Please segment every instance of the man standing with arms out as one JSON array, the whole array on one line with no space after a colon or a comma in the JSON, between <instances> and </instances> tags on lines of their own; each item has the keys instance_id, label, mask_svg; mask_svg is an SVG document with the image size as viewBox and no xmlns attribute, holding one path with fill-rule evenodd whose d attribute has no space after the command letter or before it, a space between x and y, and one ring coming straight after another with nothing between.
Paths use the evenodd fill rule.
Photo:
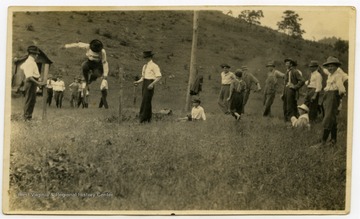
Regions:
<instances>
[{"instance_id":1,"label":"man standing with arms out","mask_svg":"<svg viewBox=\"0 0 360 219\"><path fill-rule=\"evenodd\" d=\"M86 83L86 85L88 85L93 81L94 81L99 77L103 76L107 77L108 76L109 68L107 60L106 53L105 49L103 49L103 44L100 40L94 39L89 44L80 42L79 43L65 44L64 48L74 48L74 47L86 49L86 55L87 59L86 61L82 63L82 70Z\"/></svg>"},{"instance_id":2,"label":"man standing with arms out","mask_svg":"<svg viewBox=\"0 0 360 219\"><path fill-rule=\"evenodd\" d=\"M244 94L243 109L244 114L245 112L245 105L246 105L249 98L250 93L252 85L253 84L255 84L257 87L257 91L260 91L261 89L261 88L260 84L258 80L252 73L248 72L248 67L246 66L242 66L241 69L243 73L242 80L244 80L246 84L246 89Z\"/></svg>"},{"instance_id":3,"label":"man standing with arms out","mask_svg":"<svg viewBox=\"0 0 360 219\"><path fill-rule=\"evenodd\" d=\"M308 106L309 110L309 118L310 122L315 122L316 118L317 120L318 108L319 94L322 89L322 77L318 70L319 67L318 62L314 60L310 62L309 67L311 72L310 79L305 82L307 86L307 91L304 103Z\"/></svg>"},{"instance_id":4,"label":"man standing with arms out","mask_svg":"<svg viewBox=\"0 0 360 219\"><path fill-rule=\"evenodd\" d=\"M38 67L35 61L37 57L40 53L40 50L35 46L29 46L27 50L28 52L28 57L26 60L20 67L24 73L25 77L25 86L24 84L25 92L24 117L25 121L30 121L32 118L32 114L35 106L36 100L36 90L38 86L43 86L44 84L38 81L40 77L40 73L39 72Z\"/></svg>"},{"instance_id":5,"label":"man standing with arms out","mask_svg":"<svg viewBox=\"0 0 360 219\"><path fill-rule=\"evenodd\" d=\"M271 107L275 98L276 93L277 89L277 79L280 78L284 78L285 74L275 69L275 65L274 62L269 62L266 66L268 70L267 77L266 82L265 80L264 97L263 101L264 109L263 116L271 116Z\"/></svg>"},{"instance_id":6,"label":"man standing with arms out","mask_svg":"<svg viewBox=\"0 0 360 219\"><path fill-rule=\"evenodd\" d=\"M285 122L289 122L291 117L294 116L297 118L299 116L297 108L297 102L299 94L298 95L299 90L304 84L304 80L302 76L302 75L298 69L296 69L297 63L296 61L290 58L288 58L284 60L287 71L285 75L285 80L284 78L285 84L284 89L282 97L283 102L283 106L284 118Z\"/></svg>"},{"instance_id":7,"label":"man standing with arms out","mask_svg":"<svg viewBox=\"0 0 360 219\"><path fill-rule=\"evenodd\" d=\"M154 85L160 80L162 75L161 74L159 66L153 62L152 57L153 59L154 53L151 51L144 51L143 53L143 57L146 61L146 63L143 67L142 70L142 74L141 78L133 83L136 85L142 82L143 82L142 93L142 101L140 109L139 118L140 116L140 123L146 122L150 122L151 121L152 113L152 103L151 105L153 95L154 93Z\"/></svg>"},{"instance_id":8,"label":"man standing with arms out","mask_svg":"<svg viewBox=\"0 0 360 219\"><path fill-rule=\"evenodd\" d=\"M226 114L230 114L229 104L227 100L228 96L229 98L230 90L230 86L233 81L237 77L235 77L234 73L229 71L230 67L228 64L223 64L221 65L220 65L223 70L221 73L221 87L219 96L218 101L218 105L219 105L221 110Z\"/></svg>"}]
</instances>

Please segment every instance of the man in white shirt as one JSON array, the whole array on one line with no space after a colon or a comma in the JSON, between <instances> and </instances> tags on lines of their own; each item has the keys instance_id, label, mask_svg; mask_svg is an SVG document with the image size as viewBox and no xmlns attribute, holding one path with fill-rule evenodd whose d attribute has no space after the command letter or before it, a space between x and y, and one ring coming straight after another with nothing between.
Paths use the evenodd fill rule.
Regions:
<instances>
[{"instance_id":1,"label":"man in white shirt","mask_svg":"<svg viewBox=\"0 0 360 219\"><path fill-rule=\"evenodd\" d=\"M103 76L107 77L108 76L109 68L105 49L103 49L103 45L101 41L96 39L93 39L89 44L80 42L78 43L65 44L64 48L74 48L74 47L86 49L86 56L89 59L82 63L82 67L83 75L85 79L87 85L94 81L99 77Z\"/></svg>"},{"instance_id":2,"label":"man in white shirt","mask_svg":"<svg viewBox=\"0 0 360 219\"><path fill-rule=\"evenodd\" d=\"M228 64L223 64L219 66L224 70L221 73L221 87L219 96L218 101L218 105L219 105L221 110L226 114L230 114L229 104L227 100L228 96L229 98L230 90L230 86L233 80L235 80L236 77L235 77L234 73L229 71L230 67Z\"/></svg>"},{"instance_id":3,"label":"man in white shirt","mask_svg":"<svg viewBox=\"0 0 360 219\"><path fill-rule=\"evenodd\" d=\"M62 79L62 75L58 75L57 78L57 79L53 84L54 98L56 102L56 106L57 108L61 108L62 106L63 92L65 89L65 84L63 80Z\"/></svg>"},{"instance_id":4,"label":"man in white shirt","mask_svg":"<svg viewBox=\"0 0 360 219\"><path fill-rule=\"evenodd\" d=\"M45 83L39 82L40 75L38 67L36 61L35 61L40 52L39 48L35 46L29 46L27 50L28 52L28 57L25 62L21 64L20 69L24 72L25 78L25 84L24 88L25 94L24 115L25 122L26 121L32 120L32 114L35 106L36 100L36 90L38 86L43 86L44 84Z\"/></svg>"},{"instance_id":5,"label":"man in white shirt","mask_svg":"<svg viewBox=\"0 0 360 219\"><path fill-rule=\"evenodd\" d=\"M134 85L138 85L139 83L143 82L142 93L142 101L140 109L139 118L140 116L140 123L146 122L150 122L151 121L152 113L152 107L151 103L154 92L154 86L161 78L162 77L159 66L155 63L154 63L152 59L154 55L155 54L151 51L144 51L143 53L143 57L146 61L147 63L143 66L142 71L142 76L139 80L134 82Z\"/></svg>"},{"instance_id":6,"label":"man in white shirt","mask_svg":"<svg viewBox=\"0 0 360 219\"><path fill-rule=\"evenodd\" d=\"M322 77L320 73L318 71L319 65L317 61L313 60L312 60L309 65L310 70L311 72L310 79L305 82L307 86L307 91L304 103L308 106L309 110L309 118L311 122L314 122L317 118L318 112L318 108L319 94L322 89Z\"/></svg>"}]
</instances>

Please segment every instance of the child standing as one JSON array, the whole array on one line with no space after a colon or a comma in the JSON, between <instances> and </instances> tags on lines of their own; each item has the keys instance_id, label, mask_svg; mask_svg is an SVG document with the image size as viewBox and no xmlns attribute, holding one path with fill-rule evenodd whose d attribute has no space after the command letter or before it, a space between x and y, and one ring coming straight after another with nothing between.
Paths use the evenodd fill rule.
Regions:
<instances>
[{"instance_id":1,"label":"child standing","mask_svg":"<svg viewBox=\"0 0 360 219\"><path fill-rule=\"evenodd\" d=\"M105 109L108 109L107 97L107 93L108 87L107 77L104 76L101 83L100 87L101 93L101 100L100 98L99 108L105 107Z\"/></svg>"},{"instance_id":2,"label":"child standing","mask_svg":"<svg viewBox=\"0 0 360 219\"><path fill-rule=\"evenodd\" d=\"M75 77L74 80L74 82L69 85L70 90L71 94L70 99L70 104L73 109L78 103L79 93L80 82L79 84L80 81L78 77Z\"/></svg>"},{"instance_id":3,"label":"child standing","mask_svg":"<svg viewBox=\"0 0 360 219\"><path fill-rule=\"evenodd\" d=\"M86 85L86 81L84 77L82 77L79 88L79 93L78 106L79 108L80 104L82 104L82 108L87 108L88 106L87 100L88 98L89 92Z\"/></svg>"}]
</instances>

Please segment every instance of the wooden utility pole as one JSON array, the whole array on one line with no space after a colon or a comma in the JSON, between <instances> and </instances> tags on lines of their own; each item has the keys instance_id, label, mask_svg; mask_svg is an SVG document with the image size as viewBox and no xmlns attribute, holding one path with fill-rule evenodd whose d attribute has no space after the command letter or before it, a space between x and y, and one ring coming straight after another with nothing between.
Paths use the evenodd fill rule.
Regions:
<instances>
[{"instance_id":1,"label":"wooden utility pole","mask_svg":"<svg viewBox=\"0 0 360 219\"><path fill-rule=\"evenodd\" d=\"M187 112L190 110L191 102L191 98L190 93L191 85L194 81L195 76L196 72L196 55L197 49L198 29L198 23L199 11L194 11L193 24L193 31L192 48L191 52L190 69L188 84L187 92L186 97L186 103L184 111Z\"/></svg>"},{"instance_id":2,"label":"wooden utility pole","mask_svg":"<svg viewBox=\"0 0 360 219\"><path fill-rule=\"evenodd\" d=\"M45 84L42 88L43 104L43 108L42 119L45 120L46 120L47 114L47 110L46 112L47 106L47 90L46 86L48 78L48 74L50 65L49 64L45 64L44 66L44 70L43 81L41 82L45 82Z\"/></svg>"},{"instance_id":3,"label":"wooden utility pole","mask_svg":"<svg viewBox=\"0 0 360 219\"><path fill-rule=\"evenodd\" d=\"M122 113L123 103L122 105L123 101L123 70L119 65L118 69L119 81L119 87L120 85L119 92L119 108L118 117L119 115L118 123L120 124L122 121Z\"/></svg>"}]
</instances>

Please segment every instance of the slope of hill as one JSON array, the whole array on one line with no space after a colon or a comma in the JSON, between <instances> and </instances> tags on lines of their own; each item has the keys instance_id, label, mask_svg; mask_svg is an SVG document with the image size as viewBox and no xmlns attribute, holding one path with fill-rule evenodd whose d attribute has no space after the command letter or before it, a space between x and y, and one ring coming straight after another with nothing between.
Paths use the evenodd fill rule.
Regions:
<instances>
[{"instance_id":1,"label":"slope of hill","mask_svg":"<svg viewBox=\"0 0 360 219\"><path fill-rule=\"evenodd\" d=\"M175 80L168 80L168 86L185 93L189 67L191 50L193 13L189 11L76 11L72 12L23 12L15 13L13 19L13 57L24 55L28 45L36 44L55 62L51 68L51 74L62 72L65 76L65 82L69 83L75 75L80 75L80 66L85 57L82 49L60 49L64 44L81 41L88 42L92 39L97 38L103 41L108 55L111 75L116 75L119 67L123 68L127 76L127 80L131 81L134 75L139 75L143 62L141 56L143 50L153 50L156 54L155 58L162 70L163 76L175 75ZM290 38L285 35L265 27L257 26L249 26L232 17L224 15L219 11L201 11L199 17L199 28L197 62L199 71L208 80L204 85L205 89L218 89L218 75L221 70L219 65L224 62L230 64L233 70L243 65L247 65L252 72L264 83L265 77L265 64L270 60L275 60L278 69L284 71L283 59L288 56L298 60L299 67L303 72L307 72L307 65L310 60L324 61L333 52L330 46L314 42Z\"/></svg>"},{"instance_id":2,"label":"slope of hill","mask_svg":"<svg viewBox=\"0 0 360 219\"><path fill-rule=\"evenodd\" d=\"M291 210L296 214L308 214L310 210L317 210L327 214L339 214L348 208L349 169L347 155L347 110L342 110L339 115L337 146L314 147L323 132L321 123L314 124L310 131L289 128L283 121L282 103L279 97L275 98L272 110L273 118L262 117L262 93L252 93L241 122L220 112L217 103L217 98L220 87L220 64L225 62L232 66L232 71L246 64L263 84L266 72L265 65L269 60L275 60L278 69L284 71L283 59L290 56L298 60L299 67L306 75L308 62L313 59L323 62L332 51L330 46L309 41L295 40L273 30L258 26L251 27L217 11L200 11L197 61L199 73L204 75L203 91L200 95L206 112L207 122L177 122L185 101L191 50L193 13L189 11L88 11L54 12L23 12L14 14L12 40L13 44L12 57L25 55L27 46L37 44L53 62L49 71L54 75L62 73L67 86L75 76L81 74L81 64L85 57L85 51L76 48L62 49L63 44L80 41L87 42L96 37L104 42L110 67L108 109L99 109L99 80L91 84L89 109L72 109L67 102L68 90L65 91L64 105L60 110L53 105L47 108L47 120L42 120L42 97L38 98L32 122L24 122L22 118L23 108L23 98L11 99L11 129L7 129L5 135L10 133L9 168L9 191L4 185L4 194L9 194L9 208L18 212L32 210L44 211L81 210L131 210L137 214L142 214L142 210L168 210L177 214L176 210L247 210L251 210L270 210L283 215L284 210ZM154 115L154 120L149 124L139 124L136 116L140 103L133 104L134 95L140 96L140 89L133 86L133 76L139 75L143 65L142 52L151 49L156 53L155 60L159 65L164 76L156 86L153 102L153 112L165 108L173 108L173 114L165 117ZM119 118L117 105L119 101L119 67L125 71L123 95L123 116ZM97 197L84 197L86 193Z\"/></svg>"}]
</instances>

